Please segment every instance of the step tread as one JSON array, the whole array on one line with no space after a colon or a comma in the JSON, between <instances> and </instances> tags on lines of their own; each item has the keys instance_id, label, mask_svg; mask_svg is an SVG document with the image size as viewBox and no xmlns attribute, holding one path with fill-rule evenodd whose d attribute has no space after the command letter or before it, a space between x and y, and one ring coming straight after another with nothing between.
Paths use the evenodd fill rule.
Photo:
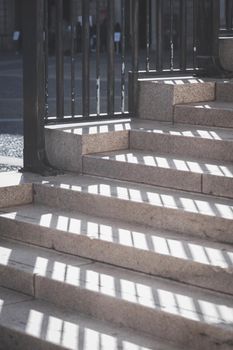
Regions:
<instances>
[{"instance_id":1,"label":"step tread","mask_svg":"<svg viewBox=\"0 0 233 350\"><path fill-rule=\"evenodd\" d=\"M192 287L168 280L150 277L143 274L109 266L99 263L90 263L83 258L80 266L80 260L71 256L50 251L43 248L37 248L7 240L1 239L0 244L2 253L0 255L2 270L7 269L9 266L15 270L19 271L19 277L23 266L25 272L35 279L35 285L38 278L44 278L61 283L69 287L83 289L115 299L139 305L151 310L159 311L194 321L219 327L233 331L233 298L228 296L200 289L196 287Z\"/></svg>"},{"instance_id":2,"label":"step tread","mask_svg":"<svg viewBox=\"0 0 233 350\"><path fill-rule=\"evenodd\" d=\"M92 135L103 134L111 132L124 131L128 131L132 130L137 131L144 131L156 133L161 133L173 135L192 137L196 137L206 139L232 141L233 137L232 132L228 130L223 128L198 126L182 124L176 123L175 125L170 122L162 122L132 118L127 119L98 122L86 123L80 123L72 124L68 126L64 125L46 126L46 128L54 130L55 129L62 132L70 133L78 135L86 135L84 136Z\"/></svg>"},{"instance_id":3,"label":"step tread","mask_svg":"<svg viewBox=\"0 0 233 350\"><path fill-rule=\"evenodd\" d=\"M85 175L66 174L58 177L42 181L43 186L55 188L57 190L63 189L76 191L96 195L100 195L106 197L117 198L134 202L145 203L156 206L179 210L187 212L207 215L233 220L233 200L230 200L212 196L163 188L155 186L146 185L142 185L130 182L108 179L101 177ZM42 185L40 184L34 186L36 191L36 186Z\"/></svg>"},{"instance_id":4,"label":"step tread","mask_svg":"<svg viewBox=\"0 0 233 350\"><path fill-rule=\"evenodd\" d=\"M177 350L178 348L172 345L166 344L160 340L126 329L101 321L95 319L79 313L66 310L44 301L34 299L21 293L0 287L0 303L1 307L0 328L4 328L1 339L1 345L6 344L5 350L10 348L6 346L13 346L13 339L21 344L25 343L24 349L35 349L34 345L38 349L57 349L56 344L60 349L81 350L95 350L99 349L114 350L132 350L136 349L151 350ZM5 335L6 329L9 336Z\"/></svg>"},{"instance_id":5,"label":"step tread","mask_svg":"<svg viewBox=\"0 0 233 350\"><path fill-rule=\"evenodd\" d=\"M187 104L177 104L176 107L181 108L189 108L204 109L209 111L213 110L222 111L228 111L232 112L232 117L233 115L233 102L215 101L210 101L208 102L189 103Z\"/></svg>"},{"instance_id":6,"label":"step tread","mask_svg":"<svg viewBox=\"0 0 233 350\"><path fill-rule=\"evenodd\" d=\"M140 120L136 120L132 122L131 130L135 132L139 132L141 131L159 134L173 135L194 138L205 139L217 141L233 141L233 135L232 130L226 128L214 127L186 124L177 123L173 124L169 122L155 122L157 121L149 122L150 121L142 122L138 121Z\"/></svg>"},{"instance_id":7,"label":"step tread","mask_svg":"<svg viewBox=\"0 0 233 350\"><path fill-rule=\"evenodd\" d=\"M156 229L151 229L141 225L128 224L128 223L96 217L80 213L59 210L45 206L32 204L28 205L9 208L0 211L0 221L2 217L9 220L15 220L18 224L23 223L33 224L53 230L65 231L66 236L60 239L64 239L69 234L76 235L78 244L78 237L81 235L88 238L134 248L180 259L207 265L214 267L220 267L224 269L233 269L233 246L226 244L211 242L204 239L199 239L174 232ZM18 235L17 239L21 240Z\"/></svg>"},{"instance_id":8,"label":"step tread","mask_svg":"<svg viewBox=\"0 0 233 350\"><path fill-rule=\"evenodd\" d=\"M118 151L108 152L96 154L86 155L84 157L100 159L105 160L115 161L123 163L135 164L139 164L147 167L147 166L160 168L178 170L188 172L192 172L200 174L206 174L233 178L233 164L229 162L222 162L215 160L204 159L200 159L189 157L182 156L178 155L158 153L148 151L132 150L122 150Z\"/></svg>"}]
</instances>

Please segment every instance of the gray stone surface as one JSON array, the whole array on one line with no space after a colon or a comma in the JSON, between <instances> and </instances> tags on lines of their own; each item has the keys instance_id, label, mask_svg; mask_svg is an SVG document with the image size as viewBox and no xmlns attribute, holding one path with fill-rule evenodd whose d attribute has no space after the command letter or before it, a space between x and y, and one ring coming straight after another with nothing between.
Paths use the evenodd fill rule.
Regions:
<instances>
[{"instance_id":1,"label":"gray stone surface","mask_svg":"<svg viewBox=\"0 0 233 350\"><path fill-rule=\"evenodd\" d=\"M219 51L220 53L220 59L221 63L224 68L225 69L232 72L233 70L233 64L232 60L233 54L233 38L231 37L220 37L219 43L220 43Z\"/></svg>"},{"instance_id":2,"label":"gray stone surface","mask_svg":"<svg viewBox=\"0 0 233 350\"><path fill-rule=\"evenodd\" d=\"M22 245L9 243L4 244L15 253L20 255L20 262L15 263L15 270L19 269L20 264L28 265L34 280L35 293L36 297L56 304L69 310L85 313L87 315L139 331L164 338L168 338L177 345L190 346L191 338L196 340L191 346L196 349L202 344L207 349L217 349L216 342L224 345L226 350L231 348L226 346L232 341L233 333L232 324L233 310L232 306L233 298L228 296L220 296L219 294L156 278L149 277L145 275L96 263L92 264L83 264L66 255L65 260L61 254L49 253L45 257L46 251L37 248L37 254L33 253L28 255L31 249L27 248L27 257L22 252ZM39 332L36 326L30 328L31 332ZM56 298L54 298L54 290L56 290ZM219 312L213 312L214 307ZM206 334L205 338L201 335Z\"/></svg>"},{"instance_id":3,"label":"gray stone surface","mask_svg":"<svg viewBox=\"0 0 233 350\"><path fill-rule=\"evenodd\" d=\"M71 133L68 135L64 132L60 131L56 129L54 130L48 127L45 130L46 150L49 162L54 166L60 169L69 171L80 172L82 169L82 162L81 158L82 150L82 141L80 136Z\"/></svg>"},{"instance_id":4,"label":"gray stone surface","mask_svg":"<svg viewBox=\"0 0 233 350\"><path fill-rule=\"evenodd\" d=\"M177 123L185 123L197 125L208 125L214 127L233 128L233 102L223 102L215 101L213 102L200 103L181 105L176 105L174 112L174 121Z\"/></svg>"},{"instance_id":5,"label":"gray stone surface","mask_svg":"<svg viewBox=\"0 0 233 350\"><path fill-rule=\"evenodd\" d=\"M185 192L165 189L157 187L145 185L139 185L126 182L94 177L82 176L73 176L63 176L53 180L42 186L38 184L34 186L35 194L35 202L58 208L76 210L93 215L101 216L136 223L148 225L154 227L177 231L187 234L187 232L202 237L211 237L216 240L228 242L233 242L232 231L233 220L232 200L228 200Z\"/></svg>"},{"instance_id":6,"label":"gray stone surface","mask_svg":"<svg viewBox=\"0 0 233 350\"><path fill-rule=\"evenodd\" d=\"M215 81L206 81L196 78L190 77L188 78L170 78L154 80L155 81L147 80L139 80L139 89L138 116L139 118L150 119L161 121L173 121L173 109L175 104L185 103L207 101L215 100Z\"/></svg>"},{"instance_id":7,"label":"gray stone surface","mask_svg":"<svg viewBox=\"0 0 233 350\"><path fill-rule=\"evenodd\" d=\"M32 185L30 184L23 184L15 186L0 187L0 208L3 207L11 206L19 204L24 204L31 203L32 201Z\"/></svg>"},{"instance_id":8,"label":"gray stone surface","mask_svg":"<svg viewBox=\"0 0 233 350\"><path fill-rule=\"evenodd\" d=\"M233 81L231 80L224 80L222 81L218 81L216 84L216 99L219 101L229 102L233 102Z\"/></svg>"},{"instance_id":9,"label":"gray stone surface","mask_svg":"<svg viewBox=\"0 0 233 350\"><path fill-rule=\"evenodd\" d=\"M43 301L33 300L22 294L16 293L0 287L0 299L3 303L0 314L0 335L1 339L0 346L0 350L59 350L88 350L101 349L112 350L127 350L143 348L145 350L178 350L175 346L164 343L157 339L125 329L91 318L79 313L59 308L54 305Z\"/></svg>"},{"instance_id":10,"label":"gray stone surface","mask_svg":"<svg viewBox=\"0 0 233 350\"><path fill-rule=\"evenodd\" d=\"M101 123L97 123L93 123L92 127L86 127L85 123L80 125L76 124L75 126L50 126L46 127L46 131L45 135L46 139L46 147L48 158L51 164L61 169L74 172L82 172L82 155L85 154L128 148L129 139L128 136L128 130L117 129L117 125L115 131L113 123Z\"/></svg>"},{"instance_id":11,"label":"gray stone surface","mask_svg":"<svg viewBox=\"0 0 233 350\"><path fill-rule=\"evenodd\" d=\"M200 128L188 125L185 129L184 125L180 128L177 126L168 128L163 125L152 131L148 130L132 130L130 134L130 148L158 153L162 153L175 154L181 156L202 158L204 154L205 159L233 162L233 134L231 130L219 129L208 129L200 126Z\"/></svg>"},{"instance_id":12,"label":"gray stone surface","mask_svg":"<svg viewBox=\"0 0 233 350\"><path fill-rule=\"evenodd\" d=\"M59 259L61 265L66 262L71 263L75 266L77 266L90 263L90 261L77 258L76 259L62 256L62 254L44 250L41 248L35 248L10 241L2 239L1 238L0 243L1 256L0 254L0 286L19 291L28 295L35 296L35 278L37 274L43 275L52 274L56 258Z\"/></svg>"},{"instance_id":13,"label":"gray stone surface","mask_svg":"<svg viewBox=\"0 0 233 350\"><path fill-rule=\"evenodd\" d=\"M149 229L145 226L128 224L123 222L90 216L73 212L61 211L43 206L32 206L15 207L0 213L0 231L2 237L16 239L21 241L46 247L53 248L58 251L99 261L145 273L175 280L227 293L233 295L233 280L231 276L233 272L233 250L230 246L185 236L177 233L155 229Z\"/></svg>"},{"instance_id":14,"label":"gray stone surface","mask_svg":"<svg viewBox=\"0 0 233 350\"><path fill-rule=\"evenodd\" d=\"M203 175L203 192L207 194L212 194L216 196L222 196L226 197L233 198L233 182L231 177L217 176L211 176L207 174Z\"/></svg>"},{"instance_id":15,"label":"gray stone surface","mask_svg":"<svg viewBox=\"0 0 233 350\"><path fill-rule=\"evenodd\" d=\"M83 158L83 172L87 174L100 176L142 183L191 191L207 193L212 192L221 196L233 197L231 189L233 188L233 167L232 163L228 163L213 161L202 159L202 160L189 157L184 157L173 155L139 151L137 150L122 151L108 152L101 154L88 155ZM226 184L222 192L215 192L215 184L211 185L211 175L215 176L215 181L220 189L222 180L226 178ZM209 180L209 188L208 192L204 192L203 187L204 178Z\"/></svg>"},{"instance_id":16,"label":"gray stone surface","mask_svg":"<svg viewBox=\"0 0 233 350\"><path fill-rule=\"evenodd\" d=\"M134 119L125 120L120 121L98 122L94 122L89 125L85 123L66 126L59 126L47 127L46 133L47 145L49 159L54 165L66 170L78 172L82 172L82 161L81 157L85 154L127 149L130 141L131 148L155 151L161 153L173 153L197 157L201 157L204 151L205 158L209 158L232 161L233 148L232 143L227 141L233 141L232 131L203 127L180 124L175 126L170 123L161 123L153 121ZM149 133L143 135L143 130Z\"/></svg>"},{"instance_id":17,"label":"gray stone surface","mask_svg":"<svg viewBox=\"0 0 233 350\"><path fill-rule=\"evenodd\" d=\"M149 184L161 186L192 191L201 192L201 175L193 173L188 175L187 172L178 171L174 169L167 169L160 167L154 167L146 166L139 164L132 164L125 162L117 162L110 160L103 159L96 157L84 157L83 162L83 172L86 174L101 176L112 178L116 178L120 180L132 181L136 182Z\"/></svg>"}]
</instances>

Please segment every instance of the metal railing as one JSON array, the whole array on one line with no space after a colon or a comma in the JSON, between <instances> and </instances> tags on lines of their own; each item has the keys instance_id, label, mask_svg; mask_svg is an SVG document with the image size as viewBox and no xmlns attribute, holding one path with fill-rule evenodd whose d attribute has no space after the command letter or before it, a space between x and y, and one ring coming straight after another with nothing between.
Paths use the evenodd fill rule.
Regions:
<instances>
[{"instance_id":1,"label":"metal railing","mask_svg":"<svg viewBox=\"0 0 233 350\"><path fill-rule=\"evenodd\" d=\"M95 9L90 9L90 0L82 0L81 26L77 21L77 16L75 16L77 0L70 0L70 17L64 23L64 0L58 0L53 3L56 15L54 28L49 24L50 10L51 12L50 0L45 0L45 46L46 80L48 84L47 92L51 91L53 95L47 94L47 107L46 123L73 120L77 119L81 116L87 118L92 116L99 117L106 115L110 117L117 115L123 115L133 111L138 74L169 74L192 73L196 67L195 5L195 0L106 0L106 18L101 13L101 0L95 0ZM52 60L49 56L52 35L55 39L56 89L56 96L50 87L51 81L48 63ZM141 11L144 6L144 13L142 18ZM54 107L54 97L56 101L56 111ZM116 5L118 5L118 12L116 15ZM76 72L79 66L80 72ZM69 86L66 79L70 81Z\"/></svg>"},{"instance_id":2,"label":"metal railing","mask_svg":"<svg viewBox=\"0 0 233 350\"><path fill-rule=\"evenodd\" d=\"M46 163L43 128L44 124L74 122L88 118L116 117L128 115L135 116L137 111L138 89L138 78L145 76L192 74L206 66L214 66L218 55L220 0L106 0L106 8L101 8L103 1L97 0L81 0L81 12L77 18L77 0L23 0L24 76L24 107L25 168L40 168L41 163ZM31 130L35 130L34 136Z\"/></svg>"},{"instance_id":3,"label":"metal railing","mask_svg":"<svg viewBox=\"0 0 233 350\"><path fill-rule=\"evenodd\" d=\"M233 0L220 0L220 24L220 35L223 36L233 36Z\"/></svg>"}]
</instances>

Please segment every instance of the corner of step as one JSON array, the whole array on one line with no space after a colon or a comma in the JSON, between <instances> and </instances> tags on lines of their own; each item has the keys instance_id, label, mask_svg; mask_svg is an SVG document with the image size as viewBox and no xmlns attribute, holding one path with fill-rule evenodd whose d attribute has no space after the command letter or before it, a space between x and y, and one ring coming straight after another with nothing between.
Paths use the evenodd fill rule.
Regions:
<instances>
[{"instance_id":1,"label":"corner of step","mask_svg":"<svg viewBox=\"0 0 233 350\"><path fill-rule=\"evenodd\" d=\"M178 104L187 103L209 101L215 100L215 80L203 80L199 78L192 77L176 78L172 77L168 78L146 81L141 80L139 83L140 87L139 92L139 107L138 114L140 118L151 119L162 121L173 121L173 115L174 105Z\"/></svg>"}]
</instances>

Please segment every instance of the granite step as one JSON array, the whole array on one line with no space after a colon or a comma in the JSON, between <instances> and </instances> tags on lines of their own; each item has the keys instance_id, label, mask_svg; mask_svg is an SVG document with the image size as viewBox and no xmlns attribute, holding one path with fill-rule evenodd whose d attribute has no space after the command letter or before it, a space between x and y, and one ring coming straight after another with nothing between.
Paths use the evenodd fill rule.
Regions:
<instances>
[{"instance_id":1,"label":"granite step","mask_svg":"<svg viewBox=\"0 0 233 350\"><path fill-rule=\"evenodd\" d=\"M215 102L194 103L190 104L176 105L174 111L174 123L184 123L198 125L205 125L213 127L233 128L233 102L227 102L213 101Z\"/></svg>"},{"instance_id":2,"label":"granite step","mask_svg":"<svg viewBox=\"0 0 233 350\"><path fill-rule=\"evenodd\" d=\"M123 151L119 151L88 155L83 157L83 173L91 175L101 176L123 180L154 185L177 189L233 198L233 164L224 162L208 160L164 154L134 150L127 150Z\"/></svg>"},{"instance_id":3,"label":"granite step","mask_svg":"<svg viewBox=\"0 0 233 350\"><path fill-rule=\"evenodd\" d=\"M233 200L206 195L198 194L191 192L180 191L159 187L133 183L116 180L84 175L76 175L71 174L48 179L42 183L34 184L34 202L52 207L68 210L78 211L86 214L120 220L132 223L145 225L162 229L175 231L186 234L190 234L226 243L233 243Z\"/></svg>"},{"instance_id":4,"label":"granite step","mask_svg":"<svg viewBox=\"0 0 233 350\"><path fill-rule=\"evenodd\" d=\"M63 211L43 206L33 204L24 206L2 209L0 213L0 234L2 238L12 239L42 247L53 249L57 251L106 263L140 272L171 279L193 285L233 295L233 246L211 242L206 239L197 239L174 232L155 229L150 229L146 226L129 224L118 220L110 220L74 212Z\"/></svg>"},{"instance_id":5,"label":"granite step","mask_svg":"<svg viewBox=\"0 0 233 350\"><path fill-rule=\"evenodd\" d=\"M221 128L180 124L176 124L157 122L137 128L133 128L130 132L130 148L134 149L154 152L179 155L183 156L201 158L204 154L205 159L209 159L233 162L233 134L231 129L227 129Z\"/></svg>"},{"instance_id":6,"label":"granite step","mask_svg":"<svg viewBox=\"0 0 233 350\"><path fill-rule=\"evenodd\" d=\"M216 98L218 101L229 102L233 102L233 81L231 80L217 80L216 83Z\"/></svg>"},{"instance_id":7,"label":"granite step","mask_svg":"<svg viewBox=\"0 0 233 350\"><path fill-rule=\"evenodd\" d=\"M150 120L131 118L126 119L107 121L96 121L89 124L85 123L66 125L47 126L45 135L46 137L46 151L50 162L55 166L66 171L77 172L82 172L82 156L89 154L120 150L125 150L131 148L150 151L155 151L159 153L168 153L201 158L204 154L205 158L216 159L222 161L233 161L233 137L232 130L227 129L183 124L178 124L174 125L173 122L159 122Z\"/></svg>"},{"instance_id":8,"label":"granite step","mask_svg":"<svg viewBox=\"0 0 233 350\"><path fill-rule=\"evenodd\" d=\"M157 340L153 338L128 329L121 328L74 311L67 312L67 310L45 301L35 299L24 294L0 287L0 350L101 350L137 350L141 349L146 350L179 350L173 345L164 343L158 338Z\"/></svg>"},{"instance_id":9,"label":"granite step","mask_svg":"<svg viewBox=\"0 0 233 350\"><path fill-rule=\"evenodd\" d=\"M139 79L138 84L138 114L139 118L163 121L173 121L173 113L174 105L184 103L188 103L204 101L210 101L215 99L215 80L195 78L186 76L188 77L172 77L153 79Z\"/></svg>"},{"instance_id":10,"label":"granite step","mask_svg":"<svg viewBox=\"0 0 233 350\"><path fill-rule=\"evenodd\" d=\"M90 316L122 327L126 327L171 341L177 346L181 346L191 349L199 349L214 350L221 349L228 350L232 349L233 339L233 298L229 296L204 290L168 280L153 277L106 265L40 248L33 247L7 240L1 240L0 269L1 273L0 283L2 287L16 290L45 301L54 303L60 307ZM0 307L3 311L4 304Z\"/></svg>"}]
</instances>

